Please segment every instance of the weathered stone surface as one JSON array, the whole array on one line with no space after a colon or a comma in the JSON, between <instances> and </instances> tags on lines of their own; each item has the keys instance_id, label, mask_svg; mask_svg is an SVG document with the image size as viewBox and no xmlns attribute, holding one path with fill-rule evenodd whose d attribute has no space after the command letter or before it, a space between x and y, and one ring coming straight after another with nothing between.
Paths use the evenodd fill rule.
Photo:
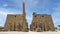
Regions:
<instances>
[{"instance_id":1,"label":"weathered stone surface","mask_svg":"<svg viewBox=\"0 0 60 34\"><path fill-rule=\"evenodd\" d=\"M26 18L25 7L25 3L23 3L23 14L8 14L7 17L6 22L4 28L5 31L22 31L27 32L28 30L28 24Z\"/></svg>"},{"instance_id":2,"label":"weathered stone surface","mask_svg":"<svg viewBox=\"0 0 60 34\"><path fill-rule=\"evenodd\" d=\"M42 32L41 28L36 28L36 32Z\"/></svg>"},{"instance_id":3,"label":"weathered stone surface","mask_svg":"<svg viewBox=\"0 0 60 34\"><path fill-rule=\"evenodd\" d=\"M4 29L4 27L0 27L0 31L3 31Z\"/></svg>"},{"instance_id":4,"label":"weathered stone surface","mask_svg":"<svg viewBox=\"0 0 60 34\"><path fill-rule=\"evenodd\" d=\"M30 26L30 30L33 31L38 31L36 32L45 31L54 31L55 30L54 27L53 21L51 15L45 14L36 14L34 11L33 15L33 19L32 22Z\"/></svg>"}]
</instances>

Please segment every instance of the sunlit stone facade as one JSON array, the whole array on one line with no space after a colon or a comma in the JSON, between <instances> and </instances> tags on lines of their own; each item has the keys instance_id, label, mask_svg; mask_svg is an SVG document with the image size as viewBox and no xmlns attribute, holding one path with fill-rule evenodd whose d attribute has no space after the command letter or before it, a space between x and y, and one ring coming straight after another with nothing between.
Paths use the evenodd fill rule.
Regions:
<instances>
[{"instance_id":1,"label":"sunlit stone facade","mask_svg":"<svg viewBox=\"0 0 60 34\"><path fill-rule=\"evenodd\" d=\"M27 32L28 30L28 24L26 18L25 7L25 3L23 1L23 14L8 14L7 17L6 22L4 28L5 31L20 31Z\"/></svg>"},{"instance_id":2,"label":"sunlit stone facade","mask_svg":"<svg viewBox=\"0 0 60 34\"><path fill-rule=\"evenodd\" d=\"M30 30L33 31L39 31L37 32L44 31L54 31L55 30L54 27L53 21L51 15L45 14L36 14L34 11L33 15L33 19L32 22L30 26Z\"/></svg>"}]
</instances>

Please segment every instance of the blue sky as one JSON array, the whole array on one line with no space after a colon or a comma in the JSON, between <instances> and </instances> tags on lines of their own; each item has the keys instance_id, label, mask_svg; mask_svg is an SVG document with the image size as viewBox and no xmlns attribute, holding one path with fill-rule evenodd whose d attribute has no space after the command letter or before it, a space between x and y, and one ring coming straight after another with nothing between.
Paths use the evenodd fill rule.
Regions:
<instances>
[{"instance_id":1,"label":"blue sky","mask_svg":"<svg viewBox=\"0 0 60 34\"><path fill-rule=\"evenodd\" d=\"M32 20L32 13L35 12L38 14L51 14L52 16L53 22L55 26L60 25L60 0L24 0L26 7L26 16L28 24L30 24ZM0 26L4 26L6 20L7 14L22 14L22 6L23 0L0 0Z\"/></svg>"}]
</instances>

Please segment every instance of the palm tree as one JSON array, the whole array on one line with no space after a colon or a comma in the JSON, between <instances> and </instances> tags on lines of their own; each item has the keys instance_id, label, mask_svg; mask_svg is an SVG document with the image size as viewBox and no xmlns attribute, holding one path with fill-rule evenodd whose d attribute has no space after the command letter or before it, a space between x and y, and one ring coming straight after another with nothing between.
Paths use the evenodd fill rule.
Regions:
<instances>
[{"instance_id":1,"label":"palm tree","mask_svg":"<svg viewBox=\"0 0 60 34\"><path fill-rule=\"evenodd\" d=\"M60 25L58 25L58 26L60 30Z\"/></svg>"}]
</instances>

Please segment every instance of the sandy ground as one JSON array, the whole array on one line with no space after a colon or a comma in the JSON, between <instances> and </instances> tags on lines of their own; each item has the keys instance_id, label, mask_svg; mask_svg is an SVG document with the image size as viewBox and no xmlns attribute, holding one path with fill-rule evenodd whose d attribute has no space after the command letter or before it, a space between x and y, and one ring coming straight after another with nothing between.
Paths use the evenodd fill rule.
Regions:
<instances>
[{"instance_id":1,"label":"sandy ground","mask_svg":"<svg viewBox=\"0 0 60 34\"><path fill-rule=\"evenodd\" d=\"M11 32L7 31L9 32L0 32L0 34L60 34L60 31L56 32L49 32L51 31L47 32L31 32L33 31L25 32L20 32L14 31L16 32Z\"/></svg>"}]
</instances>

